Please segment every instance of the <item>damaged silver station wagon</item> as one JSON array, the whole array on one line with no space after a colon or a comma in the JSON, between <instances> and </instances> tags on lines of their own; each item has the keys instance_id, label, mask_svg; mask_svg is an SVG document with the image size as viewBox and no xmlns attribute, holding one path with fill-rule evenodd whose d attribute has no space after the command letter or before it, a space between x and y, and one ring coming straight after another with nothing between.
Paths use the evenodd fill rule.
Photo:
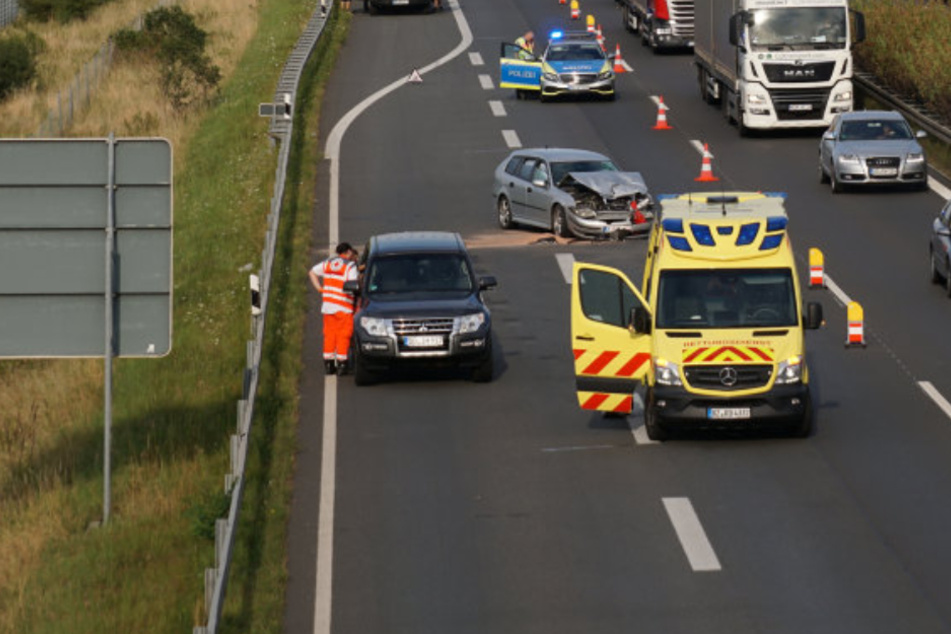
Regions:
<instances>
[{"instance_id":1,"label":"damaged silver station wagon","mask_svg":"<svg viewBox=\"0 0 951 634\"><path fill-rule=\"evenodd\" d=\"M599 153L584 150L557 148L536 148L515 150L496 167L493 190L499 225L505 230L517 224L545 229L560 237L575 237L597 239L620 239L649 232L653 219L653 201L641 173L620 171L611 159Z\"/></svg>"}]
</instances>

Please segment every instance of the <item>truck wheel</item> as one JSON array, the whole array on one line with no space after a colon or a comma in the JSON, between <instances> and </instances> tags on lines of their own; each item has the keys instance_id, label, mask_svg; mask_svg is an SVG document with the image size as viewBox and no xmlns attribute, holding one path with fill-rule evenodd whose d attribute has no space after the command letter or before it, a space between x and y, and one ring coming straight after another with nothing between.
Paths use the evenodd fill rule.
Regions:
<instances>
[{"instance_id":1,"label":"truck wheel","mask_svg":"<svg viewBox=\"0 0 951 634\"><path fill-rule=\"evenodd\" d=\"M503 229L509 229L514 225L511 208L511 204L505 195L499 197L497 204L498 220L499 226Z\"/></svg>"},{"instance_id":2,"label":"truck wheel","mask_svg":"<svg viewBox=\"0 0 951 634\"><path fill-rule=\"evenodd\" d=\"M556 236L564 238L571 237L571 233L568 227L564 208L556 204L552 211L552 231Z\"/></svg>"},{"instance_id":3,"label":"truck wheel","mask_svg":"<svg viewBox=\"0 0 951 634\"><path fill-rule=\"evenodd\" d=\"M368 369L362 355L358 353L353 355L354 367L354 383L358 386L366 386L374 384L378 379L378 375Z\"/></svg>"},{"instance_id":4,"label":"truck wheel","mask_svg":"<svg viewBox=\"0 0 951 634\"><path fill-rule=\"evenodd\" d=\"M654 404L653 391L648 388L647 396L644 408L644 420L645 428L648 438L653 441L660 442L667 440L668 436L668 432L657 419L656 408Z\"/></svg>"},{"instance_id":5,"label":"truck wheel","mask_svg":"<svg viewBox=\"0 0 951 634\"><path fill-rule=\"evenodd\" d=\"M705 69L698 66L698 83L701 100L705 103L710 104L712 101L709 95L707 85L707 74Z\"/></svg>"},{"instance_id":6,"label":"truck wheel","mask_svg":"<svg viewBox=\"0 0 951 634\"><path fill-rule=\"evenodd\" d=\"M630 11L630 9L625 7L623 10L623 16L625 28L628 32L636 33L638 28L638 23L636 14Z\"/></svg>"},{"instance_id":7,"label":"truck wheel","mask_svg":"<svg viewBox=\"0 0 951 634\"><path fill-rule=\"evenodd\" d=\"M738 106L737 110L736 121L736 125L738 133L741 138L746 138L750 136L750 130L745 124L743 120L743 112Z\"/></svg>"}]
</instances>

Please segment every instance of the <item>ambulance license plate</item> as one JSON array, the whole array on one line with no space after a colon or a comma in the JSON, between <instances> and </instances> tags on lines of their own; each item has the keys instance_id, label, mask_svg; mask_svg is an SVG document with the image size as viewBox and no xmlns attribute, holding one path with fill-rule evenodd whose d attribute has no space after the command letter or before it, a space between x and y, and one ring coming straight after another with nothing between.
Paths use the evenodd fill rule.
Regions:
<instances>
[{"instance_id":1,"label":"ambulance license plate","mask_svg":"<svg viewBox=\"0 0 951 634\"><path fill-rule=\"evenodd\" d=\"M749 407L727 408L711 408L713 407L707 409L707 418L713 420L730 420L749 419L751 416L751 410Z\"/></svg>"},{"instance_id":2,"label":"ambulance license plate","mask_svg":"<svg viewBox=\"0 0 951 634\"><path fill-rule=\"evenodd\" d=\"M416 348L424 348L439 347L443 345L443 337L440 335L415 335L404 337L403 342L404 346Z\"/></svg>"},{"instance_id":3,"label":"ambulance license plate","mask_svg":"<svg viewBox=\"0 0 951 634\"><path fill-rule=\"evenodd\" d=\"M789 111L795 112L810 111L814 108L812 104L789 104Z\"/></svg>"}]
</instances>

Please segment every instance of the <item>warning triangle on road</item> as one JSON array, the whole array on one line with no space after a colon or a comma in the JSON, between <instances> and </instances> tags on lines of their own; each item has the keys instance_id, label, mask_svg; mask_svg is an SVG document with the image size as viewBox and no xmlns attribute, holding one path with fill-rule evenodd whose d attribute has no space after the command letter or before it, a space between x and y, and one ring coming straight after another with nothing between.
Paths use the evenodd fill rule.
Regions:
<instances>
[{"instance_id":1,"label":"warning triangle on road","mask_svg":"<svg viewBox=\"0 0 951 634\"><path fill-rule=\"evenodd\" d=\"M412 83L422 83L423 80L418 70L414 69L411 75L408 77L407 82Z\"/></svg>"}]
</instances>

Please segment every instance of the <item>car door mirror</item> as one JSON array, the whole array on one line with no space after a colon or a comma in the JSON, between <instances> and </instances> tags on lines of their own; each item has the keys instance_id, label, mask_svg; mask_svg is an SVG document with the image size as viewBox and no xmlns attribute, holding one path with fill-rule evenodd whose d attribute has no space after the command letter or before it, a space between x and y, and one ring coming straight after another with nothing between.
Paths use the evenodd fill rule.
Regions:
<instances>
[{"instance_id":1,"label":"car door mirror","mask_svg":"<svg viewBox=\"0 0 951 634\"><path fill-rule=\"evenodd\" d=\"M636 306L631 309L629 324L629 328L638 334L649 334L651 331L651 317L649 311L643 306Z\"/></svg>"},{"instance_id":2,"label":"car door mirror","mask_svg":"<svg viewBox=\"0 0 951 634\"><path fill-rule=\"evenodd\" d=\"M493 276L484 276L479 278L478 282L480 290L486 290L497 286L497 279Z\"/></svg>"},{"instance_id":3,"label":"car door mirror","mask_svg":"<svg viewBox=\"0 0 951 634\"><path fill-rule=\"evenodd\" d=\"M542 188L547 187L548 183L547 179L541 178L535 178L537 179L533 179L532 184L537 187Z\"/></svg>"},{"instance_id":4,"label":"car door mirror","mask_svg":"<svg viewBox=\"0 0 951 634\"><path fill-rule=\"evenodd\" d=\"M803 327L806 329L819 329L823 324L823 309L821 304L817 302L810 302L806 304L805 311L803 318L804 320Z\"/></svg>"},{"instance_id":5,"label":"car door mirror","mask_svg":"<svg viewBox=\"0 0 951 634\"><path fill-rule=\"evenodd\" d=\"M923 130L919 130L915 133L916 138L920 139L927 138L928 136L927 132Z\"/></svg>"}]
</instances>

